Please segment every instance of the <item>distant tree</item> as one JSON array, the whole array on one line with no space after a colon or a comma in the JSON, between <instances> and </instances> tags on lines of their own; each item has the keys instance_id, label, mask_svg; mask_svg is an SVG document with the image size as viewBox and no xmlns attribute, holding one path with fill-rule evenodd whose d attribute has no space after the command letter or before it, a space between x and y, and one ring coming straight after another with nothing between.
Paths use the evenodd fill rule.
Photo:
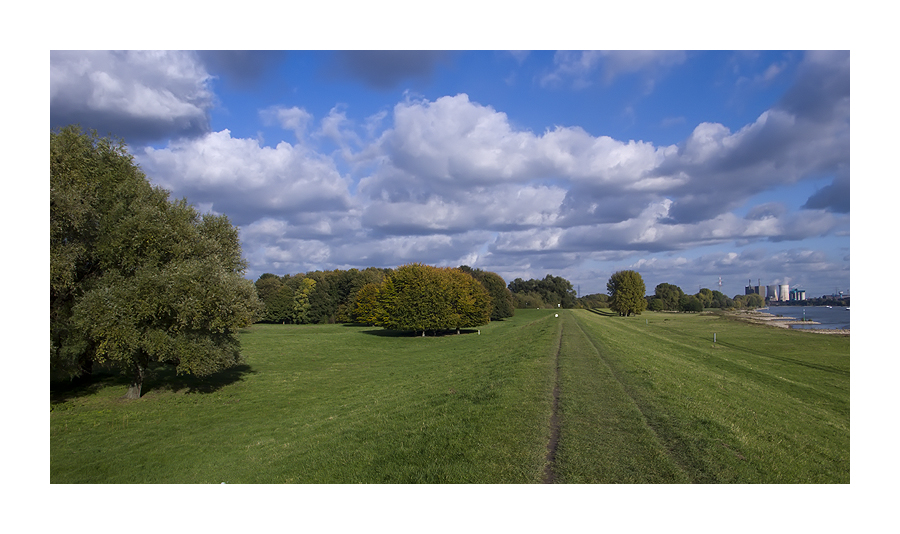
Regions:
<instances>
[{"instance_id":1,"label":"distant tree","mask_svg":"<svg viewBox=\"0 0 900 534\"><path fill-rule=\"evenodd\" d=\"M515 311L514 298L505 281L497 273L472 268L466 265L459 266L459 270L469 274L485 287L491 297L492 307L490 318L493 321L500 320L514 315Z\"/></svg>"},{"instance_id":2,"label":"distant tree","mask_svg":"<svg viewBox=\"0 0 900 534\"><path fill-rule=\"evenodd\" d=\"M308 314L311 307L310 300L310 295L316 285L316 281L310 278L303 278L294 293L293 300L293 321L298 324L306 323Z\"/></svg>"},{"instance_id":3,"label":"distant tree","mask_svg":"<svg viewBox=\"0 0 900 534\"><path fill-rule=\"evenodd\" d=\"M289 284L282 283L274 297L269 300L266 307L266 321L277 324L290 324L294 322L293 302L295 291Z\"/></svg>"},{"instance_id":4,"label":"distant tree","mask_svg":"<svg viewBox=\"0 0 900 534\"><path fill-rule=\"evenodd\" d=\"M535 300L535 296L539 297L544 306L570 308L574 307L576 300L576 292L568 280L548 274L543 280L532 279L527 281L517 278L507 286L514 295L523 294L532 294L528 299L517 299L517 307L529 307Z\"/></svg>"},{"instance_id":5,"label":"distant tree","mask_svg":"<svg viewBox=\"0 0 900 534\"><path fill-rule=\"evenodd\" d=\"M665 305L663 299L656 297L652 297L648 302L648 310L653 311L665 311Z\"/></svg>"},{"instance_id":6,"label":"distant tree","mask_svg":"<svg viewBox=\"0 0 900 534\"><path fill-rule=\"evenodd\" d=\"M758 294L752 294L746 296L745 306L752 309L757 308L764 307L765 303L764 299Z\"/></svg>"},{"instance_id":7,"label":"distant tree","mask_svg":"<svg viewBox=\"0 0 900 534\"><path fill-rule=\"evenodd\" d=\"M310 304L310 308L307 314L307 322L315 324L328 323L334 323L336 319L336 314L340 301L336 279L332 272L320 271L307 272L305 277L315 281L316 285L309 297Z\"/></svg>"},{"instance_id":8,"label":"distant tree","mask_svg":"<svg viewBox=\"0 0 900 534\"><path fill-rule=\"evenodd\" d=\"M684 312L700 312L704 309L701 301L697 296L693 295L682 295L679 305L680 310Z\"/></svg>"},{"instance_id":9,"label":"distant tree","mask_svg":"<svg viewBox=\"0 0 900 534\"><path fill-rule=\"evenodd\" d=\"M701 303L702 308L707 308L712 307L713 297L713 291L707 288L701 288L696 296Z\"/></svg>"},{"instance_id":10,"label":"distant tree","mask_svg":"<svg viewBox=\"0 0 900 534\"><path fill-rule=\"evenodd\" d=\"M515 307L522 309L536 309L549 307L548 306L537 292L526 292L517 292L513 293Z\"/></svg>"},{"instance_id":11,"label":"distant tree","mask_svg":"<svg viewBox=\"0 0 900 534\"><path fill-rule=\"evenodd\" d=\"M681 298L684 294L681 288L675 285L667 283L659 283L655 289L655 297L661 301L662 305L662 310L669 311L678 311Z\"/></svg>"},{"instance_id":12,"label":"distant tree","mask_svg":"<svg viewBox=\"0 0 900 534\"><path fill-rule=\"evenodd\" d=\"M729 298L718 290L712 290L712 296L713 300L710 307L724 308L728 308L734 306L733 300Z\"/></svg>"},{"instance_id":13,"label":"distant tree","mask_svg":"<svg viewBox=\"0 0 900 534\"><path fill-rule=\"evenodd\" d=\"M759 294L751 294L749 295L735 295L733 301L734 307L752 309L763 307L765 306L765 301Z\"/></svg>"},{"instance_id":14,"label":"distant tree","mask_svg":"<svg viewBox=\"0 0 900 534\"><path fill-rule=\"evenodd\" d=\"M615 311L621 316L627 316L633 314L638 315L646 309L647 303L645 299L646 288L643 280L638 272L631 270L615 272L610 278L607 284L608 292L610 296L610 308Z\"/></svg>"},{"instance_id":15,"label":"distant tree","mask_svg":"<svg viewBox=\"0 0 900 534\"><path fill-rule=\"evenodd\" d=\"M225 216L200 215L183 200L170 202L168 191L151 185L129 155L125 144L82 132L75 126L50 133L51 202L51 368L76 374L93 362L115 365L132 376L126 398L139 398L147 371L154 362L171 362L179 372L203 376L241 362L237 330L252 323L260 307L254 284L243 278L245 267L237 231Z\"/></svg>"},{"instance_id":16,"label":"distant tree","mask_svg":"<svg viewBox=\"0 0 900 534\"><path fill-rule=\"evenodd\" d=\"M271 273L264 273L255 283L255 285L259 299L264 303L269 301L283 284L279 277Z\"/></svg>"},{"instance_id":17,"label":"distant tree","mask_svg":"<svg viewBox=\"0 0 900 534\"><path fill-rule=\"evenodd\" d=\"M383 320L385 314L380 302L380 292L381 284L372 283L368 283L357 292L355 300L355 305L352 317L353 322L370 325L379 325Z\"/></svg>"},{"instance_id":18,"label":"distant tree","mask_svg":"<svg viewBox=\"0 0 900 534\"><path fill-rule=\"evenodd\" d=\"M263 322L281 324L294 322L293 302L296 284L291 276L279 277L270 273L265 273L254 283L262 305L262 309L258 321Z\"/></svg>"}]
</instances>

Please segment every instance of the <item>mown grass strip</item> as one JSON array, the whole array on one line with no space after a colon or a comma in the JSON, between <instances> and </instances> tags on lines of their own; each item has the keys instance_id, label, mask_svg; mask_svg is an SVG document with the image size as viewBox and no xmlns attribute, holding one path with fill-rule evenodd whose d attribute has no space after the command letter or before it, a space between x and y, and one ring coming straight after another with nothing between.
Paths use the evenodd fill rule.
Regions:
<instances>
[{"instance_id":1,"label":"mown grass strip","mask_svg":"<svg viewBox=\"0 0 900 534\"><path fill-rule=\"evenodd\" d=\"M561 392L560 403L561 431L557 459L557 469L560 483L671 483L688 482L688 477L669 456L638 408L586 335L572 313L563 313L560 318L563 325L562 349L560 354Z\"/></svg>"},{"instance_id":2,"label":"mown grass strip","mask_svg":"<svg viewBox=\"0 0 900 534\"><path fill-rule=\"evenodd\" d=\"M785 483L849 482L849 338L845 338L741 324L713 316L647 313L639 318L603 317L583 311L575 311L577 319L667 450L694 482Z\"/></svg>"}]
</instances>

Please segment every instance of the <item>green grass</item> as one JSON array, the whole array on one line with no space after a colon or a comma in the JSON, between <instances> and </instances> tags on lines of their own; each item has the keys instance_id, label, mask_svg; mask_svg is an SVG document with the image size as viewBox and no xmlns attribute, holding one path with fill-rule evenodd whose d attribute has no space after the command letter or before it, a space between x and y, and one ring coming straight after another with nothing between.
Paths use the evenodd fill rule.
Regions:
<instances>
[{"instance_id":1,"label":"green grass","mask_svg":"<svg viewBox=\"0 0 900 534\"><path fill-rule=\"evenodd\" d=\"M320 483L459 483L538 482L542 476L549 433L554 352L558 326L547 312L522 312L512 320L491 323L478 333L421 338L389 335L384 330L340 325L304 326L256 325L240 337L249 367L209 392L193 392L189 383L167 390L162 380L148 385L146 395L134 402L120 401L126 384L111 383L51 405L51 482L170 483Z\"/></svg>"},{"instance_id":2,"label":"green grass","mask_svg":"<svg viewBox=\"0 0 900 534\"><path fill-rule=\"evenodd\" d=\"M596 470L623 473L614 477L624 481L663 478L673 482L686 478L696 483L848 483L850 475L850 338L745 324L710 315L650 313L628 318L602 316L586 311L574 311L575 330L591 341L580 353L588 354L593 347L604 365L594 365L597 384L613 381L614 400L590 403L598 422L616 402L624 406L619 412L631 416L637 408L642 424L632 420L620 440L632 443L632 454L640 453L636 443L646 441L645 459L637 463L634 475L616 458ZM584 424L570 446L580 449L577 457L598 456L604 442L583 428L592 426ZM590 385L591 380L582 375L579 382ZM607 433L598 424L594 435ZM668 461L658 458L658 451L664 451ZM584 473L587 468L579 467L575 472ZM659 450L649 448L655 442Z\"/></svg>"},{"instance_id":3,"label":"green grass","mask_svg":"<svg viewBox=\"0 0 900 534\"><path fill-rule=\"evenodd\" d=\"M587 311L517 310L516 317L481 327L481 333L422 338L392 335L380 329L338 325L304 326L256 325L240 335L247 364L204 380L175 376L169 367L159 369L138 401L121 400L128 384L116 375L101 376L93 385L51 392L50 438L52 483L533 483L543 481L558 364L560 434L554 469L557 483L638 482L849 482L849 339L745 324L707 315L650 313L624 319Z\"/></svg>"}]
</instances>

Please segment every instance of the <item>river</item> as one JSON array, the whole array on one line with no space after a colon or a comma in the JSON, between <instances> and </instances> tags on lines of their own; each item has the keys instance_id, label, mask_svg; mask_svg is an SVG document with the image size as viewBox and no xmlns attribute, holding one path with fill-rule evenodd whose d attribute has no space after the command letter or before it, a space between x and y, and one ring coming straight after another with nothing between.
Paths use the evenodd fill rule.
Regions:
<instances>
[{"instance_id":1,"label":"river","mask_svg":"<svg viewBox=\"0 0 900 534\"><path fill-rule=\"evenodd\" d=\"M801 325L790 325L790 328L799 329L850 329L850 312L846 307L840 306L829 307L825 306L773 306L767 309L760 310L777 316L778 315L800 319L807 319L821 324Z\"/></svg>"}]
</instances>

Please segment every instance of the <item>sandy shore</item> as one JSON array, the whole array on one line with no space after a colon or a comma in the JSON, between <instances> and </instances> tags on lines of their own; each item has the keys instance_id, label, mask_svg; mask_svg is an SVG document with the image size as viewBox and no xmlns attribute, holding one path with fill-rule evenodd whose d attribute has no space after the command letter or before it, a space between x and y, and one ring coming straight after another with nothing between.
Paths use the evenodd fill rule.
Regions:
<instances>
[{"instance_id":1,"label":"sandy shore","mask_svg":"<svg viewBox=\"0 0 900 534\"><path fill-rule=\"evenodd\" d=\"M777 317L773 314L756 311L736 311L733 315L746 321L755 324L760 324L782 328L789 328L790 325L813 325L822 323L811 321L803 321L790 317ZM850 335L850 329L796 329L796 330L821 334Z\"/></svg>"}]
</instances>

